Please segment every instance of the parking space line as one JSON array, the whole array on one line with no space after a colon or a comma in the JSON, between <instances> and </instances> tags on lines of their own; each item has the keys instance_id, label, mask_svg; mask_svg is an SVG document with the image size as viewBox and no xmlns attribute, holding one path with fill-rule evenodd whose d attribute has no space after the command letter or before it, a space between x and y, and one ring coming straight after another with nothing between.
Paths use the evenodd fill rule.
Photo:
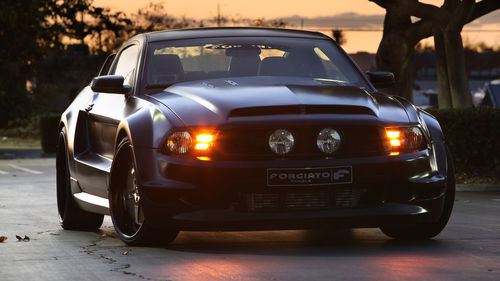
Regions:
<instances>
[{"instance_id":1,"label":"parking space line","mask_svg":"<svg viewBox=\"0 0 500 281\"><path fill-rule=\"evenodd\" d=\"M25 168L12 164L9 165L9 166L15 169L16 169L30 173L35 174L42 174L44 173L39 171L28 169L29 168Z\"/></svg>"},{"instance_id":2,"label":"parking space line","mask_svg":"<svg viewBox=\"0 0 500 281\"><path fill-rule=\"evenodd\" d=\"M8 173L8 172L0 170L0 175L7 175Z\"/></svg>"}]
</instances>

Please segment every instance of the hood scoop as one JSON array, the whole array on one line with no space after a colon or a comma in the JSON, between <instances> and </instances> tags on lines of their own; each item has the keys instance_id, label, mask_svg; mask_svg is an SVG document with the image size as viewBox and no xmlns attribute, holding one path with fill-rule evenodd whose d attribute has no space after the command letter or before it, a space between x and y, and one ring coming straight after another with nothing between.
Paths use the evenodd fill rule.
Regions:
<instances>
[{"instance_id":1,"label":"hood scoop","mask_svg":"<svg viewBox=\"0 0 500 281\"><path fill-rule=\"evenodd\" d=\"M353 114L376 115L370 108L361 106L335 105L289 105L287 106L274 106L256 107L252 107L238 108L233 110L228 114L228 118L235 117L257 116L276 115L301 114L309 115L310 114Z\"/></svg>"}]
</instances>

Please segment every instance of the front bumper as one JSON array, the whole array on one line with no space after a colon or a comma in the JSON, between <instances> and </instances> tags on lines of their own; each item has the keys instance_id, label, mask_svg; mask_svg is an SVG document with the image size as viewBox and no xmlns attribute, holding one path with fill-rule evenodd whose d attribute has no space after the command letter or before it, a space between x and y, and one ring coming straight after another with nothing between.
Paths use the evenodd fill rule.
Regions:
<instances>
[{"instance_id":1,"label":"front bumper","mask_svg":"<svg viewBox=\"0 0 500 281\"><path fill-rule=\"evenodd\" d=\"M138 181L145 213L154 225L166 225L183 230L221 230L296 229L311 228L335 225L345 227L374 227L390 224L410 224L423 221L436 221L442 213L446 183L445 173L439 173L432 162L432 155L429 150L404 155L343 159L298 160L248 161L205 161L194 159L182 159L165 155L155 149L135 149L138 172ZM325 208L287 209L281 206L273 209L262 209L257 211L248 207L248 194L323 192L334 199L337 190L362 190L365 198L352 206L340 206L334 202ZM294 186L276 187L267 185L267 168L294 168L335 167L352 166L353 183L314 187Z\"/></svg>"}]
</instances>

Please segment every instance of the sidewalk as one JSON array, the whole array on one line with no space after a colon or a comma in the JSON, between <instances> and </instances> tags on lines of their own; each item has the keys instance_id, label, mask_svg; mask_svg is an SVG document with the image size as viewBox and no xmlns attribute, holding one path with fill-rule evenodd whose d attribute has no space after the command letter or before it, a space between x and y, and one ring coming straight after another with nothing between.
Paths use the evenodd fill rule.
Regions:
<instances>
[{"instance_id":1,"label":"sidewalk","mask_svg":"<svg viewBox=\"0 0 500 281\"><path fill-rule=\"evenodd\" d=\"M55 154L48 154L44 153L41 149L0 149L0 159L19 159L36 158L55 157Z\"/></svg>"},{"instance_id":2,"label":"sidewalk","mask_svg":"<svg viewBox=\"0 0 500 281\"><path fill-rule=\"evenodd\" d=\"M456 184L456 191L459 192L467 192L471 191L476 192L485 192L496 191L500 191L500 184Z\"/></svg>"}]
</instances>

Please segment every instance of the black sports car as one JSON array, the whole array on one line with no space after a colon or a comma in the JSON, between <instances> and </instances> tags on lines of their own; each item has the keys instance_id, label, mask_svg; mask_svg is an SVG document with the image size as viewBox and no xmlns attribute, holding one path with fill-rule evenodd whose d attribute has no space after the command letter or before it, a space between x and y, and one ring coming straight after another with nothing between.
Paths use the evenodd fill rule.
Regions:
<instances>
[{"instance_id":1,"label":"black sports car","mask_svg":"<svg viewBox=\"0 0 500 281\"><path fill-rule=\"evenodd\" d=\"M342 49L328 37L319 33L279 29L247 28L209 28L158 32L138 35L129 40L117 54L109 57L89 86L83 89L61 117L57 162L57 200L61 224L64 229L97 229L102 225L103 215L110 214L117 233L124 242L131 245L172 242L180 230L234 230L291 229L333 227L379 227L390 237L423 239L435 236L445 227L453 206L455 187L451 157L445 145L441 129L435 118L400 97L380 93L375 89L389 86L395 81L392 73L370 72L365 76Z\"/></svg>"}]
</instances>

